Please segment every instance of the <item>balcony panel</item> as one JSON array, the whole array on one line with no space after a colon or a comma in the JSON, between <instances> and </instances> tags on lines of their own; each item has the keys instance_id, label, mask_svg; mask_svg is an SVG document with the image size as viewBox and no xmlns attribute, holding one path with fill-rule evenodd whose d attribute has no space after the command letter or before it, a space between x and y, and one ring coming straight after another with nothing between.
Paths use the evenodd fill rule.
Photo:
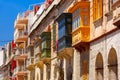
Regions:
<instances>
[{"instance_id":1,"label":"balcony panel","mask_svg":"<svg viewBox=\"0 0 120 80\"><path fill-rule=\"evenodd\" d=\"M72 36L70 34L69 36L65 36L58 40L58 52L65 48L69 48L72 47Z\"/></svg>"},{"instance_id":2,"label":"balcony panel","mask_svg":"<svg viewBox=\"0 0 120 80\"><path fill-rule=\"evenodd\" d=\"M28 55L25 49L17 49L16 51L16 55L15 59L18 60L23 60L27 59Z\"/></svg>"},{"instance_id":3,"label":"balcony panel","mask_svg":"<svg viewBox=\"0 0 120 80\"><path fill-rule=\"evenodd\" d=\"M18 33L15 37L15 43L18 43L27 41L28 38L28 34L26 33Z\"/></svg>"},{"instance_id":4,"label":"balcony panel","mask_svg":"<svg viewBox=\"0 0 120 80\"><path fill-rule=\"evenodd\" d=\"M24 24L16 24L15 27L17 29L25 29L26 25Z\"/></svg>"},{"instance_id":5,"label":"balcony panel","mask_svg":"<svg viewBox=\"0 0 120 80\"><path fill-rule=\"evenodd\" d=\"M81 45L81 43L86 43L90 41L90 27L88 26L83 26L85 27L80 27L73 31L72 34L72 46L74 46Z\"/></svg>"},{"instance_id":6,"label":"balcony panel","mask_svg":"<svg viewBox=\"0 0 120 80\"><path fill-rule=\"evenodd\" d=\"M28 23L28 19L26 18L19 18L16 22L16 24L23 24L27 25Z\"/></svg>"}]
</instances>

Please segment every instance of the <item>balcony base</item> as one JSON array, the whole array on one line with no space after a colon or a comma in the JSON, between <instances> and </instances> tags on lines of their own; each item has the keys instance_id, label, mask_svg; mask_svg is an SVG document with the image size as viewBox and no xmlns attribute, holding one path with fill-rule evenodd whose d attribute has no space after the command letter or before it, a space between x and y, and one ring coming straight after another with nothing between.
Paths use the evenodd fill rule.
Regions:
<instances>
[{"instance_id":1,"label":"balcony base","mask_svg":"<svg viewBox=\"0 0 120 80\"><path fill-rule=\"evenodd\" d=\"M73 50L74 52L73 48L64 48L64 49L58 52L58 58L63 59L63 58L68 59L72 57L73 55Z\"/></svg>"},{"instance_id":2,"label":"balcony base","mask_svg":"<svg viewBox=\"0 0 120 80\"><path fill-rule=\"evenodd\" d=\"M42 71L43 69L43 61L40 61L36 63L36 66L40 68Z\"/></svg>"},{"instance_id":3,"label":"balcony base","mask_svg":"<svg viewBox=\"0 0 120 80\"><path fill-rule=\"evenodd\" d=\"M35 69L35 65L34 64L30 64L30 65L26 67L29 71L31 71Z\"/></svg>"},{"instance_id":4,"label":"balcony base","mask_svg":"<svg viewBox=\"0 0 120 80\"><path fill-rule=\"evenodd\" d=\"M89 49L89 43L83 42L80 43L74 46L76 50L78 50L80 52L84 51L88 49Z\"/></svg>"},{"instance_id":5,"label":"balcony base","mask_svg":"<svg viewBox=\"0 0 120 80\"><path fill-rule=\"evenodd\" d=\"M42 60L44 64L49 65L50 65L51 61L51 58L43 58Z\"/></svg>"}]
</instances>

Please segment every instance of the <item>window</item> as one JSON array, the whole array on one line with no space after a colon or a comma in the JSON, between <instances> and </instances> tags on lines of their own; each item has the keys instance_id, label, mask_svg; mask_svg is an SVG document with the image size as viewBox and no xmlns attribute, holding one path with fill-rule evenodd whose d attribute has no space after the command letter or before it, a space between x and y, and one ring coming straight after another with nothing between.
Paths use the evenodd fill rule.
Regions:
<instances>
[{"instance_id":1,"label":"window","mask_svg":"<svg viewBox=\"0 0 120 80\"><path fill-rule=\"evenodd\" d=\"M77 29L76 28L80 26L80 9L77 9L73 14L72 19L73 17L73 22L72 25L73 23L72 30L73 30Z\"/></svg>"},{"instance_id":2,"label":"window","mask_svg":"<svg viewBox=\"0 0 120 80\"><path fill-rule=\"evenodd\" d=\"M103 0L93 0L93 17L94 21L102 17L103 11Z\"/></svg>"}]
</instances>

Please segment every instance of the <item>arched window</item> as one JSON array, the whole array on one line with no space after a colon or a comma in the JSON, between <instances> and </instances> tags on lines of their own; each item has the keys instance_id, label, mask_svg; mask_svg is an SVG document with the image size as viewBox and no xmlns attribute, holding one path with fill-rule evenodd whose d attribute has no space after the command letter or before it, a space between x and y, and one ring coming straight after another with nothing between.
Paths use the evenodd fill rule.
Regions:
<instances>
[{"instance_id":1,"label":"arched window","mask_svg":"<svg viewBox=\"0 0 120 80\"><path fill-rule=\"evenodd\" d=\"M95 65L96 71L96 80L103 80L103 58L100 52L97 56Z\"/></svg>"},{"instance_id":2,"label":"arched window","mask_svg":"<svg viewBox=\"0 0 120 80\"><path fill-rule=\"evenodd\" d=\"M116 52L114 48L113 47L110 51L109 55L108 56L108 62L109 76L109 80L118 80L118 67L117 63L118 65L117 60L117 56Z\"/></svg>"},{"instance_id":3,"label":"arched window","mask_svg":"<svg viewBox=\"0 0 120 80\"><path fill-rule=\"evenodd\" d=\"M94 21L102 17L103 13L103 0L93 0L93 19Z\"/></svg>"}]
</instances>

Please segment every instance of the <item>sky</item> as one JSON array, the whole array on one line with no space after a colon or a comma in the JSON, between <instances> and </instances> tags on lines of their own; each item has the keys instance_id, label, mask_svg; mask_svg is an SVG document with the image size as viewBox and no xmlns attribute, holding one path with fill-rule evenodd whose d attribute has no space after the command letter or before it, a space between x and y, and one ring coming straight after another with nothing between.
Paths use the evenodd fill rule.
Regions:
<instances>
[{"instance_id":1,"label":"sky","mask_svg":"<svg viewBox=\"0 0 120 80\"><path fill-rule=\"evenodd\" d=\"M27 9L28 11L29 5L39 3L44 2L44 0L0 0L0 31L1 29L0 34L0 46L3 46L8 42L14 39L14 22L16 18L18 13L21 13L26 11Z\"/></svg>"}]
</instances>

